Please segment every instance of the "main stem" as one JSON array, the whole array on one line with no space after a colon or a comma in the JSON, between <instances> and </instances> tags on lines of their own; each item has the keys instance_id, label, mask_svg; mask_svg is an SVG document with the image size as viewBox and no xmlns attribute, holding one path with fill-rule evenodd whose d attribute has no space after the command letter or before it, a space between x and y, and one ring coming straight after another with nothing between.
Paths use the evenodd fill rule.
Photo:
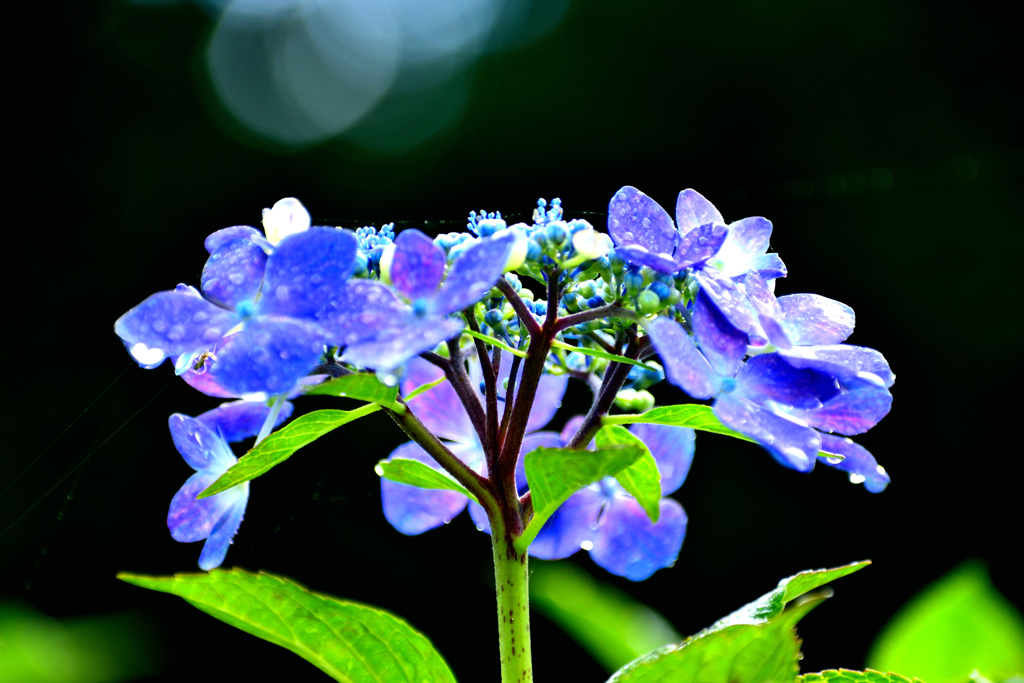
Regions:
<instances>
[{"instance_id":1,"label":"main stem","mask_svg":"<svg viewBox=\"0 0 1024 683\"><path fill-rule=\"evenodd\" d=\"M495 573L499 634L499 648L501 663L501 683L533 683L529 616L528 559L527 554L519 555L513 547L512 539L507 535L503 525L492 523L492 543Z\"/></svg>"}]
</instances>

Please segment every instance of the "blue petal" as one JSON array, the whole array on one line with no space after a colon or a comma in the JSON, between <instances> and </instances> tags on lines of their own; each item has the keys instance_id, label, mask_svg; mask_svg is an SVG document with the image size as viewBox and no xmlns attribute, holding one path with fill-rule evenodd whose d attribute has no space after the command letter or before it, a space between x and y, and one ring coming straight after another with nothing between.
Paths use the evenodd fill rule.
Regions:
<instances>
[{"instance_id":1,"label":"blue petal","mask_svg":"<svg viewBox=\"0 0 1024 683\"><path fill-rule=\"evenodd\" d=\"M619 494L611 500L603 513L593 540L593 547L590 553L594 562L611 573L636 581L645 580L659 569L670 567L676 562L686 533L687 517L681 505L670 497L662 499L660 505L660 518L656 524L652 524L643 509L633 498Z\"/></svg>"},{"instance_id":2,"label":"blue petal","mask_svg":"<svg viewBox=\"0 0 1024 683\"><path fill-rule=\"evenodd\" d=\"M217 353L215 371L222 386L236 396L281 394L293 391L301 378L309 374L317 364L323 354L324 332L315 324L290 318L271 316L261 316L245 324L243 329L226 340Z\"/></svg>"},{"instance_id":3,"label":"blue petal","mask_svg":"<svg viewBox=\"0 0 1024 683\"><path fill-rule=\"evenodd\" d=\"M754 356L743 366L737 375L737 393L759 404L769 400L781 406L803 410L812 410L820 408L829 400L839 395L841 389L830 375L813 370L795 368L776 353Z\"/></svg>"},{"instance_id":4,"label":"blue petal","mask_svg":"<svg viewBox=\"0 0 1024 683\"><path fill-rule=\"evenodd\" d=\"M710 201L693 189L686 189L679 194L676 205L676 222L680 233L685 234L697 227L716 222L724 223L723 217Z\"/></svg>"},{"instance_id":5,"label":"blue petal","mask_svg":"<svg viewBox=\"0 0 1024 683\"><path fill-rule=\"evenodd\" d=\"M703 263L717 254L727 237L728 230L723 223L709 223L693 229L682 237L673 260L675 271L698 264Z\"/></svg>"},{"instance_id":6,"label":"blue petal","mask_svg":"<svg viewBox=\"0 0 1024 683\"><path fill-rule=\"evenodd\" d=\"M895 377L883 355L874 349L844 344L819 346L802 346L778 352L794 367L813 369L830 374L842 381L851 381L859 379L880 383L886 387L892 387Z\"/></svg>"},{"instance_id":7,"label":"blue petal","mask_svg":"<svg viewBox=\"0 0 1024 683\"><path fill-rule=\"evenodd\" d=\"M862 381L844 383L843 392L826 402L822 408L816 410L794 411L794 415L819 430L849 435L865 433L889 413L892 402L892 396L886 388L870 382Z\"/></svg>"},{"instance_id":8,"label":"blue petal","mask_svg":"<svg viewBox=\"0 0 1024 683\"><path fill-rule=\"evenodd\" d=\"M239 317L232 312L219 307L204 299L190 288L186 290L163 291L152 295L120 317L115 323L115 332L124 342L129 351L139 363L154 368L165 358L212 346L229 330L237 324Z\"/></svg>"},{"instance_id":9,"label":"blue petal","mask_svg":"<svg viewBox=\"0 0 1024 683\"><path fill-rule=\"evenodd\" d=\"M750 263L750 270L757 270L763 279L768 280L779 278L783 278L787 276L788 270L781 258L777 253L769 253L753 258Z\"/></svg>"},{"instance_id":10,"label":"blue petal","mask_svg":"<svg viewBox=\"0 0 1024 683\"><path fill-rule=\"evenodd\" d=\"M714 411L723 424L753 439L768 451L776 461L785 466L803 472L808 472L813 469L820 444L819 433L801 421L763 409L746 399L726 393L715 402Z\"/></svg>"},{"instance_id":11,"label":"blue petal","mask_svg":"<svg viewBox=\"0 0 1024 683\"><path fill-rule=\"evenodd\" d=\"M204 471L193 474L173 497L168 513L167 524L173 538L180 542L194 542L208 537L216 525L237 503L240 498L247 498L249 487L247 482L207 498L197 500L196 496L212 484L222 474L214 471Z\"/></svg>"},{"instance_id":12,"label":"blue petal","mask_svg":"<svg viewBox=\"0 0 1024 683\"><path fill-rule=\"evenodd\" d=\"M398 483L382 478L381 483L382 506L387 521L400 532L407 535L417 535L447 523L462 511L466 506L468 499L462 494L452 491L437 489L426 489ZM435 469L441 470L436 462L420 447L411 441L400 446L391 453L389 459L403 458L419 461ZM465 461L473 458L475 450L453 446L452 451Z\"/></svg>"},{"instance_id":13,"label":"blue petal","mask_svg":"<svg viewBox=\"0 0 1024 683\"><path fill-rule=\"evenodd\" d=\"M782 322L787 334L794 344L805 346L838 344L844 341L852 334L855 324L855 315L853 309L843 303L815 294L792 294L777 298L782 312Z\"/></svg>"},{"instance_id":14,"label":"blue petal","mask_svg":"<svg viewBox=\"0 0 1024 683\"><path fill-rule=\"evenodd\" d=\"M629 262L638 266L648 266L660 272L671 274L681 269L672 255L664 253L651 252L639 245L623 245L616 248L616 253Z\"/></svg>"},{"instance_id":15,"label":"blue petal","mask_svg":"<svg viewBox=\"0 0 1024 683\"><path fill-rule=\"evenodd\" d=\"M444 382L429 391L409 401L408 405L425 426L432 432L441 438L465 444L477 444L478 436L468 415L451 384ZM420 358L411 358L406 367L406 372L401 381L401 390L404 396L423 385L441 378L444 374L440 369Z\"/></svg>"},{"instance_id":16,"label":"blue petal","mask_svg":"<svg viewBox=\"0 0 1024 683\"><path fill-rule=\"evenodd\" d=\"M409 307L402 303L389 288L377 282L359 279L348 281L342 289L334 293L330 301L319 310L316 315L317 322L327 331L329 341L333 344L346 346L375 337L380 330L396 326L410 316Z\"/></svg>"},{"instance_id":17,"label":"blue petal","mask_svg":"<svg viewBox=\"0 0 1024 683\"><path fill-rule=\"evenodd\" d=\"M206 239L204 243L205 248L211 255L220 249L226 244L232 241L241 240L257 243L267 243L262 232L250 226L240 225L226 228L217 231L209 235Z\"/></svg>"},{"instance_id":18,"label":"blue petal","mask_svg":"<svg viewBox=\"0 0 1024 683\"><path fill-rule=\"evenodd\" d=\"M728 237L716 257L716 264L720 264L722 272L729 277L739 277L756 268L755 263L767 251L772 230L772 223L763 217L749 217L730 224Z\"/></svg>"},{"instance_id":19,"label":"blue petal","mask_svg":"<svg viewBox=\"0 0 1024 683\"><path fill-rule=\"evenodd\" d=\"M721 380L694 344L689 335L681 325L667 318L659 317L649 325L649 334L653 344L662 360L668 381L681 388L694 399L706 399L717 395L721 387Z\"/></svg>"},{"instance_id":20,"label":"blue petal","mask_svg":"<svg viewBox=\"0 0 1024 683\"><path fill-rule=\"evenodd\" d=\"M616 192L609 204L608 215L608 231L616 245L639 247L651 254L663 254L671 259L679 242L679 234L669 215L659 204L642 192L632 186L625 186Z\"/></svg>"},{"instance_id":21,"label":"blue petal","mask_svg":"<svg viewBox=\"0 0 1024 683\"><path fill-rule=\"evenodd\" d=\"M244 515L249 495L248 482L236 488L244 490L236 497L231 506L216 524L207 539L200 556L198 564L201 569L208 571L217 567L224 561L228 548L237 532ZM225 491L223 495L231 491Z\"/></svg>"},{"instance_id":22,"label":"blue petal","mask_svg":"<svg viewBox=\"0 0 1024 683\"><path fill-rule=\"evenodd\" d=\"M229 309L233 309L242 301L254 299L260 289L267 261L267 255L261 247L247 240L234 240L228 242L212 253L205 265L201 278L202 291L209 299Z\"/></svg>"},{"instance_id":23,"label":"blue petal","mask_svg":"<svg viewBox=\"0 0 1024 683\"><path fill-rule=\"evenodd\" d=\"M765 281L755 269L743 276L744 289L750 302L758 316L758 320L770 343L779 348L787 349L793 346L784 328L782 320L783 316L781 306Z\"/></svg>"},{"instance_id":24,"label":"blue petal","mask_svg":"<svg viewBox=\"0 0 1024 683\"><path fill-rule=\"evenodd\" d=\"M259 312L308 318L312 318L342 290L353 269L357 243L355 235L349 231L333 228L312 228L305 231L289 235L280 241L267 260L266 275L258 306Z\"/></svg>"},{"instance_id":25,"label":"blue petal","mask_svg":"<svg viewBox=\"0 0 1024 683\"><path fill-rule=\"evenodd\" d=\"M263 401L242 401L226 402L214 409L197 416L197 420L207 426L215 433L219 432L226 442L232 443L256 436L259 432L270 411L270 407ZM281 408L274 425L275 429L290 417L294 407L291 402L285 401Z\"/></svg>"},{"instance_id":26,"label":"blue petal","mask_svg":"<svg viewBox=\"0 0 1024 683\"><path fill-rule=\"evenodd\" d=\"M583 543L593 539L602 509L606 502L606 496L597 483L575 493L550 517L529 548L529 554L534 557L547 560L560 559L570 556L581 549Z\"/></svg>"},{"instance_id":27,"label":"blue petal","mask_svg":"<svg viewBox=\"0 0 1024 683\"><path fill-rule=\"evenodd\" d=\"M701 285L701 289L729 322L740 331L748 335L750 345L761 346L767 342L766 336L760 325L755 312L746 295L735 282L714 268L704 268L693 274Z\"/></svg>"},{"instance_id":28,"label":"blue petal","mask_svg":"<svg viewBox=\"0 0 1024 683\"><path fill-rule=\"evenodd\" d=\"M433 240L419 230L409 229L399 234L395 242L395 249L390 271L390 278L394 287L410 301L432 296L436 291L443 277L447 254L441 248L434 244Z\"/></svg>"},{"instance_id":29,"label":"blue petal","mask_svg":"<svg viewBox=\"0 0 1024 683\"><path fill-rule=\"evenodd\" d=\"M487 294L501 276L513 252L521 238L521 234L512 230L505 230L488 238L480 239L460 253L453 263L441 288L433 300L433 309L435 313L449 313L459 311L478 301Z\"/></svg>"},{"instance_id":30,"label":"blue petal","mask_svg":"<svg viewBox=\"0 0 1024 683\"><path fill-rule=\"evenodd\" d=\"M422 319L414 319L402 327L382 330L375 339L360 342L348 346L343 353L342 360L362 367L383 370L391 370L401 365L411 358L425 351L432 349L440 343L457 335L464 327L462 320L429 317Z\"/></svg>"},{"instance_id":31,"label":"blue petal","mask_svg":"<svg viewBox=\"0 0 1024 683\"><path fill-rule=\"evenodd\" d=\"M661 477L662 495L668 495L677 490L685 480L692 463L695 447L695 434L694 429L664 425L644 424L633 424L629 430L644 442L656 460Z\"/></svg>"},{"instance_id":32,"label":"blue petal","mask_svg":"<svg viewBox=\"0 0 1024 683\"><path fill-rule=\"evenodd\" d=\"M198 419L177 413L170 416L168 423L174 444L184 459L194 470L213 472L218 476L237 461L224 440L215 429Z\"/></svg>"},{"instance_id":33,"label":"blue petal","mask_svg":"<svg viewBox=\"0 0 1024 683\"><path fill-rule=\"evenodd\" d=\"M821 450L827 453L834 453L844 456L844 460L837 463L831 462L825 457L825 463L835 468L849 473L851 481L855 483L863 483L866 489L874 494L883 491L890 481L890 477L868 450L849 439L826 434L821 434Z\"/></svg>"},{"instance_id":34,"label":"blue petal","mask_svg":"<svg viewBox=\"0 0 1024 683\"><path fill-rule=\"evenodd\" d=\"M694 303L692 322L695 337L704 355L716 373L723 377L732 377L740 367L747 352L747 335L736 329L711 302L704 292L700 290Z\"/></svg>"}]
</instances>

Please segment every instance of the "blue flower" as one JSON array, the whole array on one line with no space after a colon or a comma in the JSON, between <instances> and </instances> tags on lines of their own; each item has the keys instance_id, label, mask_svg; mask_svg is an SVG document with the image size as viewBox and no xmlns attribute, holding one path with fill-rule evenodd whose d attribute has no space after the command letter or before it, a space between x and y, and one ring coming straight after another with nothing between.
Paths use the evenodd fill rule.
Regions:
<instances>
[{"instance_id":1,"label":"blue flower","mask_svg":"<svg viewBox=\"0 0 1024 683\"><path fill-rule=\"evenodd\" d=\"M211 497L196 500L196 496L209 486L237 461L228 444L256 435L271 411L263 402L237 401L224 404L195 418L176 413L169 418L169 426L176 448L191 468L196 471L173 497L167 517L167 524L173 538L180 542L193 542L206 539L199 561L200 568L210 570L221 564L242 520L249 495L248 481ZM275 422L279 425L290 416L293 406L285 401Z\"/></svg>"}]
</instances>

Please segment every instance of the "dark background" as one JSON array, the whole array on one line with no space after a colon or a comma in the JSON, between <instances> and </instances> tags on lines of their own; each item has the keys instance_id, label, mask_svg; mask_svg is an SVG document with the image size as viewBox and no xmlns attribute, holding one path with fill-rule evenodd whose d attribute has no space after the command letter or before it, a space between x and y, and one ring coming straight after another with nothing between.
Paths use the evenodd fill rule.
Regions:
<instances>
[{"instance_id":1,"label":"dark background","mask_svg":"<svg viewBox=\"0 0 1024 683\"><path fill-rule=\"evenodd\" d=\"M803 622L804 670L861 666L872 638L907 598L966 557L984 558L998 587L1018 606L1024 605L1020 564L1022 471L1016 433L1020 411L1022 149L1011 21L974 3L893 1L676 3L576 0L552 34L524 48L483 59L474 70L469 105L460 120L422 147L399 154L376 154L339 141L299 152L275 148L237 130L210 94L201 60L212 19L192 4L145 8L118 2L35 4L10 19L5 32L6 123L4 389L0 513L0 599L23 601L57 618L134 608L146 616L163 643L163 681L283 673L290 680L324 680L324 675L287 652L222 625L179 600L116 582L117 570L161 574L193 570L201 546L173 543L163 523L168 502L190 472L169 441L165 420L172 411L195 415L218 404L174 380L169 366L148 372L133 366L111 329L116 317L154 291L199 281L205 235L223 226L259 222L259 210L283 196L299 196L319 222L459 230L470 208L526 216L538 196L561 196L569 216L585 216L601 229L608 199L620 185L634 184L670 208L681 188L696 187L730 220L764 214L776 224L772 242L791 270L777 293L812 291L842 300L859 313L854 343L882 349L898 376L893 412L860 440L893 475L889 490L873 496L823 465L808 476L784 470L753 445L703 435L689 479L677 494L691 521L678 565L639 585L605 574L581 552L574 561L660 610L684 633L693 633L801 569L872 558L874 567L836 584L836 596ZM421 537L403 538L382 519L373 464L403 440L397 428L378 415L333 434L253 484L248 513L225 565L280 572L318 590L392 609L431 637L462 681L497 680L489 546L465 516ZM535 667L542 680L604 680L601 670L549 622L534 616ZM584 408L586 390L574 386L556 422ZM327 405L303 398L300 412ZM666 386L664 401L683 398Z\"/></svg>"}]
</instances>

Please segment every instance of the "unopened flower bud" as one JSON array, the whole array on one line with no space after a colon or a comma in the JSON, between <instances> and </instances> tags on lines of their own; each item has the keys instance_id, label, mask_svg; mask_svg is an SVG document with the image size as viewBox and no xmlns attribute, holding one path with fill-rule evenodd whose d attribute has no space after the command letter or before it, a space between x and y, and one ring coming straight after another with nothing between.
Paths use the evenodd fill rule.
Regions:
<instances>
[{"instance_id":1,"label":"unopened flower bud","mask_svg":"<svg viewBox=\"0 0 1024 683\"><path fill-rule=\"evenodd\" d=\"M581 256L589 260L600 258L608 254L612 248L612 244L610 238L606 235L602 234L591 228L578 230L573 236L572 243L575 251Z\"/></svg>"},{"instance_id":2,"label":"unopened flower bud","mask_svg":"<svg viewBox=\"0 0 1024 683\"><path fill-rule=\"evenodd\" d=\"M615 399L615 403L621 410L640 412L644 412L653 408L655 404L655 400L652 394L643 390L625 389L618 392Z\"/></svg>"},{"instance_id":3,"label":"unopened flower bud","mask_svg":"<svg viewBox=\"0 0 1024 683\"><path fill-rule=\"evenodd\" d=\"M262 216L262 222L267 239L272 245L276 245L283 239L289 235L309 230L311 219L308 212L299 200L290 197L279 200L271 209L263 209Z\"/></svg>"},{"instance_id":4,"label":"unopened flower bud","mask_svg":"<svg viewBox=\"0 0 1024 683\"><path fill-rule=\"evenodd\" d=\"M644 290L637 298L637 312L645 315L657 312L662 306L661 301L657 294L650 290Z\"/></svg>"}]
</instances>

